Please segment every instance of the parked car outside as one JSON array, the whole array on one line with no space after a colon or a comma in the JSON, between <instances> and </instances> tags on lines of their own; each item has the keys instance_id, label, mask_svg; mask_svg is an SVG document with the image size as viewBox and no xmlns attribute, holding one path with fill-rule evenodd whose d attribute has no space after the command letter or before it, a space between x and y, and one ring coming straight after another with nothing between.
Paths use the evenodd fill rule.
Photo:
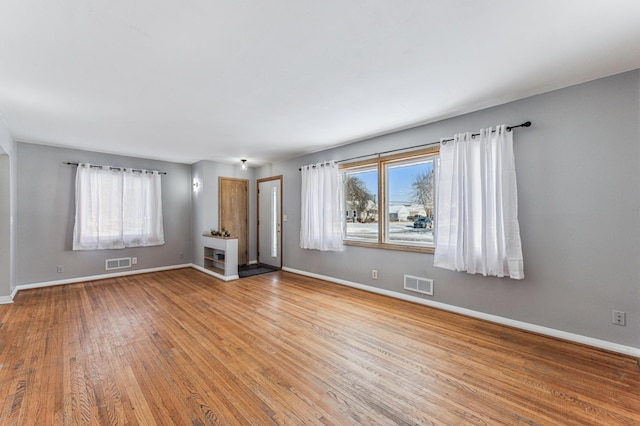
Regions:
<instances>
[{"instance_id":1,"label":"parked car outside","mask_svg":"<svg viewBox=\"0 0 640 426\"><path fill-rule=\"evenodd\" d=\"M431 218L425 217L421 217L414 221L413 227L416 228L431 228L432 222Z\"/></svg>"}]
</instances>

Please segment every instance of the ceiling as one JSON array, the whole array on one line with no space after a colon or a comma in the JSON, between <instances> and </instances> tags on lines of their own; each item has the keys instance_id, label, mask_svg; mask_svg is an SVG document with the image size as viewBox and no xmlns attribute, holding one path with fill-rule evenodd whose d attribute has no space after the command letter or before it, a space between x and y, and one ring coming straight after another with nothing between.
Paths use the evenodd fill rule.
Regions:
<instances>
[{"instance_id":1,"label":"ceiling","mask_svg":"<svg viewBox=\"0 0 640 426\"><path fill-rule=\"evenodd\" d=\"M270 0L107 0L3 0L0 15L0 112L15 140L187 163L205 159L230 163L246 157L251 165L259 165L446 118L620 72L640 68L640 0L482 0Z\"/></svg>"}]
</instances>

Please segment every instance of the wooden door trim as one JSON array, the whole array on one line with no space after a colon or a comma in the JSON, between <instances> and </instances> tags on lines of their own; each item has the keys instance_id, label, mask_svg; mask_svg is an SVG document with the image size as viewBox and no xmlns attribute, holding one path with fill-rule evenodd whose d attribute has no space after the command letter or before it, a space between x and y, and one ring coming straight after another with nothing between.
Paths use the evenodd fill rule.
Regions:
<instances>
[{"instance_id":1,"label":"wooden door trim","mask_svg":"<svg viewBox=\"0 0 640 426\"><path fill-rule=\"evenodd\" d=\"M283 232L283 223L282 219L283 215L283 175L278 175L265 178L258 179L256 182L256 196L257 224L256 228L257 242L257 260L260 264L260 254L259 256L260 248L260 191L260 183L276 180L280 180L280 220L281 228L279 237L280 241L280 269L282 268L283 260L282 252L283 252L283 240L282 236Z\"/></svg>"},{"instance_id":2,"label":"wooden door trim","mask_svg":"<svg viewBox=\"0 0 640 426\"><path fill-rule=\"evenodd\" d=\"M247 263L250 261L249 256L249 214L249 179L238 178L219 176L218 179L218 230L221 230L222 226L221 202L222 198L222 180L233 181L237 181L244 182L246 185L247 196L246 197L247 202L245 219L246 239L246 243L245 245L246 249L246 253Z\"/></svg>"}]
</instances>

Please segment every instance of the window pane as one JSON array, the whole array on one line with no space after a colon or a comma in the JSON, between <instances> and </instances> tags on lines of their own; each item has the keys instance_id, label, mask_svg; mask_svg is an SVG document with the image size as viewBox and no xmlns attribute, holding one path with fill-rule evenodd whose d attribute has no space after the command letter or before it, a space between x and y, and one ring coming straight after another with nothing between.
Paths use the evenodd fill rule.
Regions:
<instances>
[{"instance_id":1,"label":"window pane","mask_svg":"<svg viewBox=\"0 0 640 426\"><path fill-rule=\"evenodd\" d=\"M385 166L387 180L386 197L387 201L386 208L386 243L401 244L427 246L433 245L434 194L435 186L434 178L435 174L434 167L435 157L430 157L399 162L389 163Z\"/></svg>"},{"instance_id":2,"label":"window pane","mask_svg":"<svg viewBox=\"0 0 640 426\"><path fill-rule=\"evenodd\" d=\"M346 239L377 242L379 233L378 220L378 204L377 206L378 177L377 166L346 171L344 180L345 188L344 192L345 196L345 201Z\"/></svg>"},{"instance_id":3,"label":"window pane","mask_svg":"<svg viewBox=\"0 0 640 426\"><path fill-rule=\"evenodd\" d=\"M278 186L272 186L271 207L271 257L278 258L278 240L277 236L278 220Z\"/></svg>"}]
</instances>

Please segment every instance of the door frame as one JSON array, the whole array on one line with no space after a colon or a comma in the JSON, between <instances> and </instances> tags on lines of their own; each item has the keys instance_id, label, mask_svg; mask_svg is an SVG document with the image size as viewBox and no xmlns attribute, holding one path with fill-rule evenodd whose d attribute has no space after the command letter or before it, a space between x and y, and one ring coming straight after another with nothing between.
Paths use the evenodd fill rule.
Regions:
<instances>
[{"instance_id":1,"label":"door frame","mask_svg":"<svg viewBox=\"0 0 640 426\"><path fill-rule=\"evenodd\" d=\"M282 268L283 260L283 237L282 239L283 230L283 175L279 175L258 179L256 182L256 197L257 225L256 229L257 247L257 261L260 265L260 183L276 180L280 180L280 216L279 220L280 226L279 240L280 254L280 269Z\"/></svg>"},{"instance_id":2,"label":"door frame","mask_svg":"<svg viewBox=\"0 0 640 426\"><path fill-rule=\"evenodd\" d=\"M246 197L247 204L246 209L246 216L245 231L246 235L245 242L247 265L250 260L249 259L249 216L250 209L249 206L249 179L228 177L224 176L219 176L218 179L218 230L222 230L222 216L221 212L222 190L222 180L237 181L244 182L246 185L247 196Z\"/></svg>"}]
</instances>

